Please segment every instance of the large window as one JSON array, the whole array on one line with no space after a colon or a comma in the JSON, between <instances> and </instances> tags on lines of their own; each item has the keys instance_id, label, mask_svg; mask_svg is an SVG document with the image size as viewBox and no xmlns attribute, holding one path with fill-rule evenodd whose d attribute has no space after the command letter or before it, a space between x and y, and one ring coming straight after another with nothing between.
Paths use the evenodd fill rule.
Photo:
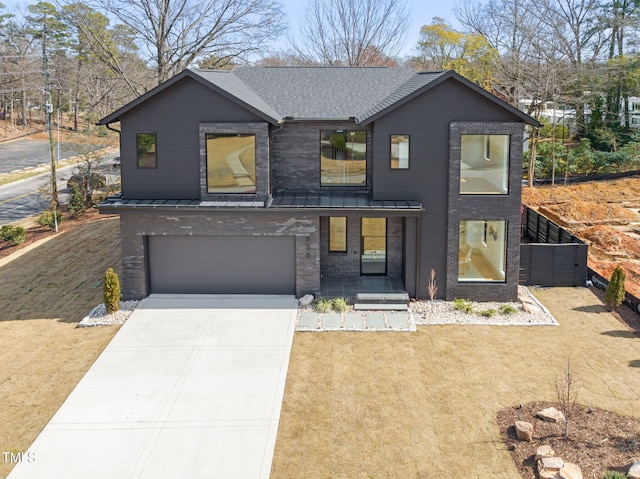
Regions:
<instances>
[{"instance_id":1,"label":"large window","mask_svg":"<svg viewBox=\"0 0 640 479\"><path fill-rule=\"evenodd\" d=\"M509 154L509 135L461 135L461 156L460 189L461 194L508 194Z\"/></svg>"},{"instance_id":2,"label":"large window","mask_svg":"<svg viewBox=\"0 0 640 479\"><path fill-rule=\"evenodd\" d=\"M504 282L506 269L507 221L460 221L458 280L462 282L468 281L477 282Z\"/></svg>"},{"instance_id":3,"label":"large window","mask_svg":"<svg viewBox=\"0 0 640 479\"><path fill-rule=\"evenodd\" d=\"M391 169L409 169L409 135L395 135L391 135L391 160L390 165Z\"/></svg>"},{"instance_id":4,"label":"large window","mask_svg":"<svg viewBox=\"0 0 640 479\"><path fill-rule=\"evenodd\" d=\"M156 133L138 133L136 136L137 158L137 168L157 168Z\"/></svg>"},{"instance_id":5,"label":"large window","mask_svg":"<svg viewBox=\"0 0 640 479\"><path fill-rule=\"evenodd\" d=\"M347 217L329 217L329 252L347 252L347 231L346 227Z\"/></svg>"},{"instance_id":6,"label":"large window","mask_svg":"<svg viewBox=\"0 0 640 479\"><path fill-rule=\"evenodd\" d=\"M367 135L366 131L352 131L335 130L331 131L321 131L321 186L349 186L366 185L366 143Z\"/></svg>"},{"instance_id":7,"label":"large window","mask_svg":"<svg viewBox=\"0 0 640 479\"><path fill-rule=\"evenodd\" d=\"M207 133L206 138L207 180L207 193L256 193L256 157L255 134L242 134L232 135Z\"/></svg>"}]
</instances>

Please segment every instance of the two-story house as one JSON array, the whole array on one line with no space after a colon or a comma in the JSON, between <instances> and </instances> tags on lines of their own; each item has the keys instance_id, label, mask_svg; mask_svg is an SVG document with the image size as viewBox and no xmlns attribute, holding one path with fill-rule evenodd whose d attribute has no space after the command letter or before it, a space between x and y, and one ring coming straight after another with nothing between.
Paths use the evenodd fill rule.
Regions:
<instances>
[{"instance_id":1,"label":"two-story house","mask_svg":"<svg viewBox=\"0 0 640 479\"><path fill-rule=\"evenodd\" d=\"M427 282L431 269L435 270L439 297L506 301L517 297L520 232L520 202L524 124L538 124L533 119L452 71L418 73L407 68L339 67L247 67L229 71L186 70L100 121L103 126L120 122L122 193L101 203L100 212L120 214L123 292L126 298L140 298L152 293L302 294L319 292L322 282L378 276L401 282L411 297L427 297Z\"/></svg>"}]
</instances>

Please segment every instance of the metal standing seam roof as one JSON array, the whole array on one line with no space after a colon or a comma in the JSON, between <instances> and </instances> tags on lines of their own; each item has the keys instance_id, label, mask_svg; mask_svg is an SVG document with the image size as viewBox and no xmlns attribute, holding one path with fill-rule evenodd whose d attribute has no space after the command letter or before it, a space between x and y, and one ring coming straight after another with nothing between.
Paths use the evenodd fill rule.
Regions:
<instances>
[{"instance_id":1,"label":"metal standing seam roof","mask_svg":"<svg viewBox=\"0 0 640 479\"><path fill-rule=\"evenodd\" d=\"M188 210L201 208L222 209L273 209L280 210L311 209L315 210L330 209L353 210L389 210L419 212L423 211L423 205L419 201L409 200L373 200L368 192L355 192L334 191L330 192L286 192L276 194L267 201L259 199L253 200L248 199L192 200L185 200L173 199L169 200L137 199L123 199L120 195L108 197L98 207L104 210L111 209L134 208L184 209Z\"/></svg>"}]
</instances>

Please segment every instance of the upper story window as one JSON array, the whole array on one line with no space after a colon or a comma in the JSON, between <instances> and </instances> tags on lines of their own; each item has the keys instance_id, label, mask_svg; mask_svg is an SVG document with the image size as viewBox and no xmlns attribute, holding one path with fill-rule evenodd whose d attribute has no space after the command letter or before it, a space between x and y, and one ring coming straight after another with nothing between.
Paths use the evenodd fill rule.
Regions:
<instances>
[{"instance_id":1,"label":"upper story window","mask_svg":"<svg viewBox=\"0 0 640 479\"><path fill-rule=\"evenodd\" d=\"M393 134L390 141L391 145L390 166L391 169L409 169L409 135L403 135Z\"/></svg>"},{"instance_id":2,"label":"upper story window","mask_svg":"<svg viewBox=\"0 0 640 479\"><path fill-rule=\"evenodd\" d=\"M256 193L256 149L255 134L220 134L206 133L207 193Z\"/></svg>"},{"instance_id":3,"label":"upper story window","mask_svg":"<svg viewBox=\"0 0 640 479\"><path fill-rule=\"evenodd\" d=\"M137 157L137 168L157 168L156 133L139 133L136 135Z\"/></svg>"},{"instance_id":4,"label":"upper story window","mask_svg":"<svg viewBox=\"0 0 640 479\"><path fill-rule=\"evenodd\" d=\"M366 152L367 132L363 130L326 130L321 132L321 186L366 186Z\"/></svg>"},{"instance_id":5,"label":"upper story window","mask_svg":"<svg viewBox=\"0 0 640 479\"><path fill-rule=\"evenodd\" d=\"M508 194L509 158L509 135L461 135L461 155L460 194Z\"/></svg>"}]
</instances>

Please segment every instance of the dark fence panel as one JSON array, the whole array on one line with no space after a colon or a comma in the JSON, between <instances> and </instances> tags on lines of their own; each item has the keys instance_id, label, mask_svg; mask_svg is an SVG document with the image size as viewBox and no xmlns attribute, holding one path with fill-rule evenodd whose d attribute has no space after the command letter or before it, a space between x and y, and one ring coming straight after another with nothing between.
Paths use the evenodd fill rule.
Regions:
<instances>
[{"instance_id":1,"label":"dark fence panel","mask_svg":"<svg viewBox=\"0 0 640 479\"><path fill-rule=\"evenodd\" d=\"M631 177L640 175L640 170L634 170L630 171L613 173L606 173L583 176L571 176L567 178L567 183L576 183L593 181L615 179L627 177ZM551 178L533 179L534 185L544 185L553 183ZM556 177L555 182L556 185L560 185L564 184L564 177ZM527 184L527 180L523 180L523 184Z\"/></svg>"},{"instance_id":2,"label":"dark fence panel","mask_svg":"<svg viewBox=\"0 0 640 479\"><path fill-rule=\"evenodd\" d=\"M587 278L587 258L588 246L581 240L566 230L530 208L525 207L523 211L523 234L531 243L521 244L520 251L520 284L529 285L552 286L584 286Z\"/></svg>"},{"instance_id":3,"label":"dark fence panel","mask_svg":"<svg viewBox=\"0 0 640 479\"><path fill-rule=\"evenodd\" d=\"M553 287L570 286L585 286L587 275L587 252L588 246L584 244L548 244L532 243L520 245L520 283L526 285L536 285Z\"/></svg>"}]
</instances>

